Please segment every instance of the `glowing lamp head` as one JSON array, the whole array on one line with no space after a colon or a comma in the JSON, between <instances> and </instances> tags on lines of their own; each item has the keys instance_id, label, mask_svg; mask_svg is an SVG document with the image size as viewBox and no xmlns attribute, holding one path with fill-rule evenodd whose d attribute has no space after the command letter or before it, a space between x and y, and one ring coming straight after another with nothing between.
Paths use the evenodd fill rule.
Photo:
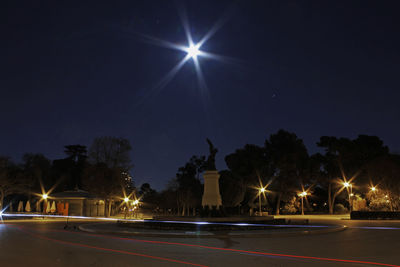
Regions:
<instances>
[{"instance_id":1,"label":"glowing lamp head","mask_svg":"<svg viewBox=\"0 0 400 267\"><path fill-rule=\"evenodd\" d=\"M265 188L261 188L260 191L262 193L266 192L265 191Z\"/></svg>"},{"instance_id":2,"label":"glowing lamp head","mask_svg":"<svg viewBox=\"0 0 400 267\"><path fill-rule=\"evenodd\" d=\"M135 205L136 205L140 202L137 200L136 200L132 203Z\"/></svg>"},{"instance_id":3,"label":"glowing lamp head","mask_svg":"<svg viewBox=\"0 0 400 267\"><path fill-rule=\"evenodd\" d=\"M374 191L372 192L376 191L376 187L371 187L371 191Z\"/></svg>"},{"instance_id":4,"label":"glowing lamp head","mask_svg":"<svg viewBox=\"0 0 400 267\"><path fill-rule=\"evenodd\" d=\"M186 48L187 56L190 58L196 59L199 54L200 56L201 51L199 50L200 46L198 44L194 45L196 44L191 44L190 46Z\"/></svg>"},{"instance_id":5,"label":"glowing lamp head","mask_svg":"<svg viewBox=\"0 0 400 267\"><path fill-rule=\"evenodd\" d=\"M124 200L124 202L129 202L129 198L127 197L125 197Z\"/></svg>"},{"instance_id":6,"label":"glowing lamp head","mask_svg":"<svg viewBox=\"0 0 400 267\"><path fill-rule=\"evenodd\" d=\"M42 197L42 199L46 200L48 197L48 195L47 194L43 194Z\"/></svg>"},{"instance_id":7,"label":"glowing lamp head","mask_svg":"<svg viewBox=\"0 0 400 267\"><path fill-rule=\"evenodd\" d=\"M298 194L299 197L303 197L307 196L308 193L304 191Z\"/></svg>"},{"instance_id":8,"label":"glowing lamp head","mask_svg":"<svg viewBox=\"0 0 400 267\"><path fill-rule=\"evenodd\" d=\"M346 182L343 183L344 187L346 187L346 188L350 186L350 183Z\"/></svg>"}]
</instances>

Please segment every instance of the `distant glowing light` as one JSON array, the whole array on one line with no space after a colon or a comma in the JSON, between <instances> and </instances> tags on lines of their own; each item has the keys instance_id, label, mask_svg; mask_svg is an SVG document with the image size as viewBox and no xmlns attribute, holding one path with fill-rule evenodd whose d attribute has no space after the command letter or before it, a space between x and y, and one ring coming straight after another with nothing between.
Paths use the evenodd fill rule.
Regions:
<instances>
[{"instance_id":1,"label":"distant glowing light","mask_svg":"<svg viewBox=\"0 0 400 267\"><path fill-rule=\"evenodd\" d=\"M204 46L210 39L226 22L230 16L231 12L225 13L210 29L202 38L194 40L191 33L188 19L185 10L179 13L182 21L182 25L186 36L186 42L179 44L159 39L151 36L139 34L140 38L145 42L151 44L179 51L186 53L176 64L172 69L165 74L148 92L145 97L147 97L151 94L157 93L167 86L170 82L183 67L187 63L192 59L197 79L197 85L205 99L208 97L208 87L200 62L199 57L215 60L225 63L238 63L234 59L212 53L213 52L204 51Z\"/></svg>"},{"instance_id":2,"label":"distant glowing light","mask_svg":"<svg viewBox=\"0 0 400 267\"><path fill-rule=\"evenodd\" d=\"M134 201L133 202L134 206L135 205L139 204L139 202L140 201L136 200Z\"/></svg>"},{"instance_id":3,"label":"distant glowing light","mask_svg":"<svg viewBox=\"0 0 400 267\"><path fill-rule=\"evenodd\" d=\"M372 192L376 191L376 187L371 187L371 191L374 191Z\"/></svg>"},{"instance_id":4,"label":"distant glowing light","mask_svg":"<svg viewBox=\"0 0 400 267\"><path fill-rule=\"evenodd\" d=\"M128 202L129 200L128 196L127 198L126 196L124 199L124 202Z\"/></svg>"},{"instance_id":5,"label":"distant glowing light","mask_svg":"<svg viewBox=\"0 0 400 267\"><path fill-rule=\"evenodd\" d=\"M261 188L260 191L262 193L266 192L265 191L265 188Z\"/></svg>"},{"instance_id":6,"label":"distant glowing light","mask_svg":"<svg viewBox=\"0 0 400 267\"><path fill-rule=\"evenodd\" d=\"M188 57L193 59L197 59L197 56L201 55L200 46L199 44L191 44L185 49L187 53L187 55Z\"/></svg>"},{"instance_id":7,"label":"distant glowing light","mask_svg":"<svg viewBox=\"0 0 400 267\"><path fill-rule=\"evenodd\" d=\"M343 184L345 188L346 186L346 188L350 186L350 183L349 182L344 182Z\"/></svg>"},{"instance_id":8,"label":"distant glowing light","mask_svg":"<svg viewBox=\"0 0 400 267\"><path fill-rule=\"evenodd\" d=\"M48 197L48 195L47 194L43 194L42 197L45 201Z\"/></svg>"}]
</instances>

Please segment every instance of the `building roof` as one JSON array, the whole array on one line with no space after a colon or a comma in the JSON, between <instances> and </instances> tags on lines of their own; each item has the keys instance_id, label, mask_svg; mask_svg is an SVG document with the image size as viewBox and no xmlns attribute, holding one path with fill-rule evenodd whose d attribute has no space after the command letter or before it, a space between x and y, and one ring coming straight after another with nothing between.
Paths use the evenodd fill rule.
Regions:
<instances>
[{"instance_id":1,"label":"building roof","mask_svg":"<svg viewBox=\"0 0 400 267\"><path fill-rule=\"evenodd\" d=\"M72 190L61 192L51 194L51 198L99 198L95 196L90 194L89 192L83 190L79 190Z\"/></svg>"}]
</instances>

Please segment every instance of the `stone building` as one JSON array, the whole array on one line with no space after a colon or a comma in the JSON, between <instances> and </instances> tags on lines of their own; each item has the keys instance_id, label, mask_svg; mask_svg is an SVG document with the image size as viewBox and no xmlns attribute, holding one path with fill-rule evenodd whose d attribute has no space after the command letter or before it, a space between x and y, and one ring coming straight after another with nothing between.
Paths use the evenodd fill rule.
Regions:
<instances>
[{"instance_id":1,"label":"stone building","mask_svg":"<svg viewBox=\"0 0 400 267\"><path fill-rule=\"evenodd\" d=\"M88 217L104 216L105 203L103 199L90 194L86 191L81 190L77 190L67 191L51 194L52 195L48 198L52 198L48 200L58 203L68 203L69 208L68 209L68 215L73 216L90 216Z\"/></svg>"}]
</instances>

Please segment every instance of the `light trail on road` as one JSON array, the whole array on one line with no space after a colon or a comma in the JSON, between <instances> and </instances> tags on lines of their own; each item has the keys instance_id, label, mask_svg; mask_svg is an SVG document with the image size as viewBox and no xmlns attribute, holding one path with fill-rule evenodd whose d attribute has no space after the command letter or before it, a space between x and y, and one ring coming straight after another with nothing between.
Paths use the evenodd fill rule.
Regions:
<instances>
[{"instance_id":1,"label":"light trail on road","mask_svg":"<svg viewBox=\"0 0 400 267\"><path fill-rule=\"evenodd\" d=\"M295 255L280 253L273 253L256 251L244 250L240 249L226 248L193 244L174 242L151 240L138 239L123 237L119 237L107 235L87 233L73 232L68 231L64 230L50 230L53 231L71 233L88 236L98 237L108 239L129 241L146 243L151 244L171 245L189 247L200 248L219 251L233 252L247 255L268 256L285 258L298 259L303 259L307 260L344 263L351 263L371 265L375 266L379 266L400 267L400 265L381 263L369 261L357 260L330 258L311 256ZM77 243L70 242L56 239L49 238L38 234L30 233L25 230L24 231L22 226L12 225L23 231L35 236L41 237L43 239L51 240L56 242L68 244L75 244L79 246L97 249L102 250L112 251L120 253L146 257L153 258L164 259L173 261L177 261L176 260L141 254L125 251L119 251L111 249L98 247ZM188 263L188 264L196 266L205 266L203 265L199 265Z\"/></svg>"},{"instance_id":2,"label":"light trail on road","mask_svg":"<svg viewBox=\"0 0 400 267\"><path fill-rule=\"evenodd\" d=\"M366 261L353 260L341 259L330 258L307 256L295 255L275 253L261 252L244 250L228 248L215 247L192 244L162 241L146 240L129 238L108 236L109 235L90 234L86 234L88 235L101 237L114 239L129 240L137 242L151 243L156 244L179 245L177 246L195 247L222 251L226 251L244 253L252 255L260 255L282 257L289 258L293 258L314 260L336 262L365 264L370 265L381 266L400 267L400 265L395 265L391 264L381 263Z\"/></svg>"},{"instance_id":3,"label":"light trail on road","mask_svg":"<svg viewBox=\"0 0 400 267\"><path fill-rule=\"evenodd\" d=\"M108 248L101 247L67 241L53 238L50 238L40 234L36 234L28 231L24 229L26 227L16 226L14 225L16 228L36 238L37 238L50 241L67 245L71 245L81 247L105 251L117 253L130 255L148 258L170 262L178 263L188 265L202 267L209 267L206 265L198 264L190 262L184 261L168 258L150 255L144 254L128 251L123 250L119 250ZM67 232L69 231L64 231Z\"/></svg>"},{"instance_id":4,"label":"light trail on road","mask_svg":"<svg viewBox=\"0 0 400 267\"><path fill-rule=\"evenodd\" d=\"M362 226L356 227L358 226L351 226L353 227L349 227L347 228L354 229L358 229L375 230L400 230L400 228L398 227L378 227L366 226Z\"/></svg>"},{"instance_id":5,"label":"light trail on road","mask_svg":"<svg viewBox=\"0 0 400 267\"><path fill-rule=\"evenodd\" d=\"M2 216L9 217L25 217L48 218L55 218L74 219L97 220L111 221L132 222L145 222L168 223L183 224L206 225L216 225L237 226L241 227L248 226L260 227L293 228L326 228L333 227L330 225L312 225L304 224L306 225L296 224L297 225L291 224L268 224L246 223L241 223L219 222L195 221L175 221L167 220L163 221L159 220L137 219L123 219L115 218L97 217L75 216L52 215L32 214L13 214L3 213Z\"/></svg>"},{"instance_id":6,"label":"light trail on road","mask_svg":"<svg viewBox=\"0 0 400 267\"><path fill-rule=\"evenodd\" d=\"M47 218L72 219L95 220L101 221L140 222L145 222L168 223L183 224L206 225L216 225L235 226L244 227L248 226L255 227L264 227L287 228L331 228L336 226L330 225L320 225L298 224L269 224L247 223L241 223L219 222L195 221L178 221L164 220L164 221L144 219L124 219L116 218L98 217L76 216L53 215L37 214L12 214L0 212L1 223L5 223L1 217L24 217L28 218L32 217L37 218ZM400 230L400 227L366 226L345 226L349 229L381 230Z\"/></svg>"}]
</instances>

